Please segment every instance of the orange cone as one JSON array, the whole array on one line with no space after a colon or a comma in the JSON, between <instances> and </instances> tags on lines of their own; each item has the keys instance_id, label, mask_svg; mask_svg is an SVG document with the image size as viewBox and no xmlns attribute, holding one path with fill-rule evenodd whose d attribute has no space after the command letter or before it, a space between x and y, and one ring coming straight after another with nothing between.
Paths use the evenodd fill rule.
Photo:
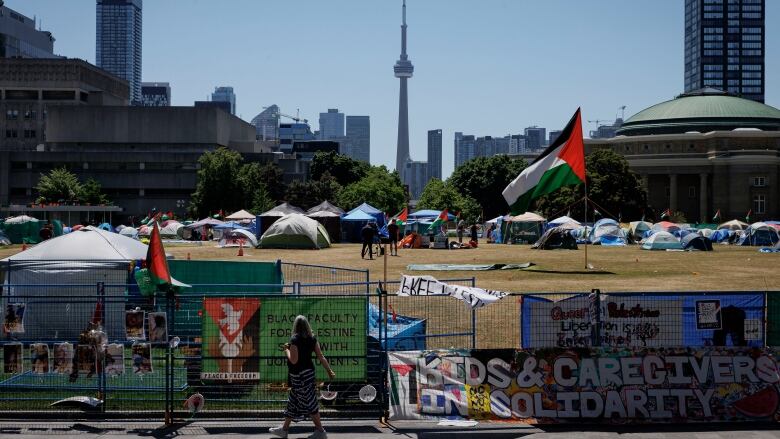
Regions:
<instances>
[{"instance_id":1,"label":"orange cone","mask_svg":"<svg viewBox=\"0 0 780 439\"><path fill-rule=\"evenodd\" d=\"M241 240L239 241L240 245L239 250L237 256L244 256L243 245L243 240Z\"/></svg>"}]
</instances>

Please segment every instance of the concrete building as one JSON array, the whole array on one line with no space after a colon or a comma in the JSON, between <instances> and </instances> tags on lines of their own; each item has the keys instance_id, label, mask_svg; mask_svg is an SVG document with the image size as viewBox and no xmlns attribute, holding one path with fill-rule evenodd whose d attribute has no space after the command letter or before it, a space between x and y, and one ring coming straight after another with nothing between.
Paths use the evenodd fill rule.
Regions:
<instances>
[{"instance_id":1,"label":"concrete building","mask_svg":"<svg viewBox=\"0 0 780 439\"><path fill-rule=\"evenodd\" d=\"M427 158L428 168L427 175L428 179L436 178L442 181L442 130L440 129L428 131L428 141L427 145L428 147Z\"/></svg>"},{"instance_id":2,"label":"concrete building","mask_svg":"<svg viewBox=\"0 0 780 439\"><path fill-rule=\"evenodd\" d=\"M326 113L319 113L319 140L330 140L344 137L345 133L345 120L344 113L339 112L338 109L328 109Z\"/></svg>"},{"instance_id":3,"label":"concrete building","mask_svg":"<svg viewBox=\"0 0 780 439\"><path fill-rule=\"evenodd\" d=\"M525 153L527 149L526 144L526 138L522 135L511 135L509 142L508 155L515 155Z\"/></svg>"},{"instance_id":4,"label":"concrete building","mask_svg":"<svg viewBox=\"0 0 780 439\"><path fill-rule=\"evenodd\" d=\"M346 116L346 148L344 153L354 159L370 163L370 120L369 116Z\"/></svg>"},{"instance_id":5,"label":"concrete building","mask_svg":"<svg viewBox=\"0 0 780 439\"><path fill-rule=\"evenodd\" d=\"M143 82L141 86L141 106L171 106L171 88L169 83L165 82Z\"/></svg>"},{"instance_id":6,"label":"concrete building","mask_svg":"<svg viewBox=\"0 0 780 439\"><path fill-rule=\"evenodd\" d=\"M236 100L236 96L234 92L233 87L227 86L222 86L218 87L215 87L215 91L211 94L211 102L225 102L229 103L229 113L235 115Z\"/></svg>"},{"instance_id":7,"label":"concrete building","mask_svg":"<svg viewBox=\"0 0 780 439\"><path fill-rule=\"evenodd\" d=\"M35 20L5 6L0 1L0 58L56 58L53 47L55 39L50 32L37 30Z\"/></svg>"},{"instance_id":8,"label":"concrete building","mask_svg":"<svg viewBox=\"0 0 780 439\"><path fill-rule=\"evenodd\" d=\"M742 218L752 209L751 220L758 221L780 218L780 110L751 100L728 95L718 90L704 89L685 94L643 110L626 120L614 138L585 140L587 152L602 148L610 148L626 157L631 168L638 173L648 194L648 202L657 214L666 209L683 212L687 220L709 222L716 211L720 210L723 219Z\"/></svg>"},{"instance_id":9,"label":"concrete building","mask_svg":"<svg viewBox=\"0 0 780 439\"><path fill-rule=\"evenodd\" d=\"M528 149L533 151L534 150L543 149L546 145L546 128L542 128L535 126L525 128L524 133L526 140L526 144Z\"/></svg>"},{"instance_id":10,"label":"concrete building","mask_svg":"<svg viewBox=\"0 0 780 439\"><path fill-rule=\"evenodd\" d=\"M267 141L278 140L279 136L279 129L280 109L276 104L264 108L265 109L252 119L251 123L256 129L257 140Z\"/></svg>"},{"instance_id":11,"label":"concrete building","mask_svg":"<svg viewBox=\"0 0 780 439\"><path fill-rule=\"evenodd\" d=\"M142 59L142 0L96 0L96 62L97 66L129 82L131 103L136 104L141 103Z\"/></svg>"},{"instance_id":12,"label":"concrete building","mask_svg":"<svg viewBox=\"0 0 780 439\"><path fill-rule=\"evenodd\" d=\"M306 123L281 123L279 126L279 150L284 153L293 153L293 145L295 142L316 140L315 136L312 132L310 126Z\"/></svg>"},{"instance_id":13,"label":"concrete building","mask_svg":"<svg viewBox=\"0 0 780 439\"><path fill-rule=\"evenodd\" d=\"M593 139L603 139L612 138L616 136L618 131L621 127L624 122L622 118L617 118L613 124L609 125L602 125L598 126L596 130L590 130L589 137Z\"/></svg>"},{"instance_id":14,"label":"concrete building","mask_svg":"<svg viewBox=\"0 0 780 439\"><path fill-rule=\"evenodd\" d=\"M559 137L562 132L562 130L552 130L548 133L549 138L548 139L548 143L546 144L550 145Z\"/></svg>"},{"instance_id":15,"label":"concrete building","mask_svg":"<svg viewBox=\"0 0 780 439\"><path fill-rule=\"evenodd\" d=\"M196 108L215 108L220 109L230 114L230 110L231 106L230 107L230 102L224 101L195 101L193 105Z\"/></svg>"},{"instance_id":16,"label":"concrete building","mask_svg":"<svg viewBox=\"0 0 780 439\"><path fill-rule=\"evenodd\" d=\"M685 0L685 56L684 91L688 92L703 88L710 87L727 91L731 94L764 103L765 85L765 0Z\"/></svg>"},{"instance_id":17,"label":"concrete building","mask_svg":"<svg viewBox=\"0 0 780 439\"><path fill-rule=\"evenodd\" d=\"M404 0L402 7L401 46L401 54L394 66L394 76L399 79L400 84L399 95L399 107L398 130L396 158L396 169L399 173L401 180L405 185L410 183L405 177L404 173L407 168L406 162L410 160L409 141L408 108L408 97L407 82L413 75L414 68L406 53L407 43L406 6Z\"/></svg>"},{"instance_id":18,"label":"concrete building","mask_svg":"<svg viewBox=\"0 0 780 439\"><path fill-rule=\"evenodd\" d=\"M428 164L424 161L416 161L408 160L406 164L405 174L408 178L409 195L412 200L417 200L422 193L429 179L428 173Z\"/></svg>"},{"instance_id":19,"label":"concrete building","mask_svg":"<svg viewBox=\"0 0 780 439\"><path fill-rule=\"evenodd\" d=\"M128 105L130 91L128 82L112 75L82 60L61 58L53 59L15 59L0 59L0 116L0 136L0 150L11 151L34 150L47 140L47 113L50 107L66 105L77 106L117 106Z\"/></svg>"},{"instance_id":20,"label":"concrete building","mask_svg":"<svg viewBox=\"0 0 780 439\"><path fill-rule=\"evenodd\" d=\"M474 135L464 135L459 132L455 132L455 166L456 168L462 164L475 157L476 157L476 140Z\"/></svg>"}]
</instances>

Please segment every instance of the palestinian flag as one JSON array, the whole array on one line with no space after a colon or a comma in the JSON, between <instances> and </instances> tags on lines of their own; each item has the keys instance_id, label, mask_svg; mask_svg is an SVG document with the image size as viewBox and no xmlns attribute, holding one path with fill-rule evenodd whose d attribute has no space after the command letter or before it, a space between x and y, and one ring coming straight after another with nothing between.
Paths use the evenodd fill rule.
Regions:
<instances>
[{"instance_id":1,"label":"palestinian flag","mask_svg":"<svg viewBox=\"0 0 780 439\"><path fill-rule=\"evenodd\" d=\"M585 182L585 161L580 109L578 109L560 135L542 154L537 157L531 165L522 171L520 175L505 188L502 194L509 205L512 215L522 214L527 211L535 200L564 186L575 185Z\"/></svg>"},{"instance_id":2,"label":"palestinian flag","mask_svg":"<svg viewBox=\"0 0 780 439\"><path fill-rule=\"evenodd\" d=\"M437 234L442 225L448 221L448 210L446 209L445 208L429 227L429 229L434 230Z\"/></svg>"},{"instance_id":3,"label":"palestinian flag","mask_svg":"<svg viewBox=\"0 0 780 439\"><path fill-rule=\"evenodd\" d=\"M408 209L406 206L400 213L396 215L396 223L400 225L404 224L407 222L408 218Z\"/></svg>"},{"instance_id":4,"label":"palestinian flag","mask_svg":"<svg viewBox=\"0 0 780 439\"><path fill-rule=\"evenodd\" d=\"M714 223L720 222L721 218L721 214L720 210L717 210L717 211L713 217L712 219Z\"/></svg>"},{"instance_id":5,"label":"palestinian flag","mask_svg":"<svg viewBox=\"0 0 780 439\"><path fill-rule=\"evenodd\" d=\"M749 223L750 223L750 216L752 212L752 209L750 209L747 213L745 217L746 222Z\"/></svg>"},{"instance_id":6,"label":"palestinian flag","mask_svg":"<svg viewBox=\"0 0 780 439\"><path fill-rule=\"evenodd\" d=\"M147 267L153 283L157 285L168 285L172 284L172 279L169 270L157 223L155 223L151 232L146 259Z\"/></svg>"}]
</instances>

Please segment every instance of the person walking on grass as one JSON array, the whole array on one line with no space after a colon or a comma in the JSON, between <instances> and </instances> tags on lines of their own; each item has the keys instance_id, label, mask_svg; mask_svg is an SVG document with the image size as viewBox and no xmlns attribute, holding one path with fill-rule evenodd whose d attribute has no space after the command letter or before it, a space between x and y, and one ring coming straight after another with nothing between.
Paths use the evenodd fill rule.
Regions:
<instances>
[{"instance_id":1,"label":"person walking on grass","mask_svg":"<svg viewBox=\"0 0 780 439\"><path fill-rule=\"evenodd\" d=\"M393 255L398 256L399 227L396 221L396 219L392 219L390 225L388 225L388 232L390 243L390 248L391 256Z\"/></svg>"},{"instance_id":2,"label":"person walking on grass","mask_svg":"<svg viewBox=\"0 0 780 439\"><path fill-rule=\"evenodd\" d=\"M366 224L361 230L362 247L361 252L361 258L364 259L367 251L369 256L369 259L373 259L373 252L372 248L375 234L375 230L370 223L366 223Z\"/></svg>"},{"instance_id":3,"label":"person walking on grass","mask_svg":"<svg viewBox=\"0 0 780 439\"><path fill-rule=\"evenodd\" d=\"M285 419L283 425L271 428L269 432L275 437L287 439L289 427L292 421L299 421L308 416L312 418L315 428L314 433L307 437L311 439L324 439L328 437L322 425L319 413L319 407L316 395L315 384L315 369L311 353L315 353L320 363L325 369L330 379L335 378L335 374L323 354L317 339L313 336L311 327L305 316L299 314L294 321L291 340L282 346L287 356L289 392L287 406L284 412Z\"/></svg>"}]
</instances>

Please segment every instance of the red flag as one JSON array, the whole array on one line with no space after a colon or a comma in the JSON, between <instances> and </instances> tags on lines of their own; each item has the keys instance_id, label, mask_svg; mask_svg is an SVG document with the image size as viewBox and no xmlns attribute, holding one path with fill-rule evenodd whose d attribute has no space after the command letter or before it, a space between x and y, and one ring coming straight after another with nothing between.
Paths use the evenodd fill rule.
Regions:
<instances>
[{"instance_id":1,"label":"red flag","mask_svg":"<svg viewBox=\"0 0 780 439\"><path fill-rule=\"evenodd\" d=\"M448 209L445 208L441 213L438 218L439 220L444 221L448 221Z\"/></svg>"},{"instance_id":2,"label":"red flag","mask_svg":"<svg viewBox=\"0 0 780 439\"><path fill-rule=\"evenodd\" d=\"M403 222L407 222L408 216L408 208L406 207L397 215L397 219L403 221Z\"/></svg>"},{"instance_id":3,"label":"red flag","mask_svg":"<svg viewBox=\"0 0 780 439\"><path fill-rule=\"evenodd\" d=\"M165 254L158 227L157 223L155 223L150 237L146 259L146 263L153 281L156 285L172 284L172 282Z\"/></svg>"},{"instance_id":4,"label":"red flag","mask_svg":"<svg viewBox=\"0 0 780 439\"><path fill-rule=\"evenodd\" d=\"M459 219L461 216L461 212L460 210L456 213L455 217L456 215L456 219Z\"/></svg>"},{"instance_id":5,"label":"red flag","mask_svg":"<svg viewBox=\"0 0 780 439\"><path fill-rule=\"evenodd\" d=\"M99 299L96 304L92 319L92 323L98 325L98 324L102 324L102 299Z\"/></svg>"},{"instance_id":6,"label":"red flag","mask_svg":"<svg viewBox=\"0 0 780 439\"><path fill-rule=\"evenodd\" d=\"M174 220L174 213L172 211L168 211L167 214L168 218L172 220L173 218Z\"/></svg>"}]
</instances>

